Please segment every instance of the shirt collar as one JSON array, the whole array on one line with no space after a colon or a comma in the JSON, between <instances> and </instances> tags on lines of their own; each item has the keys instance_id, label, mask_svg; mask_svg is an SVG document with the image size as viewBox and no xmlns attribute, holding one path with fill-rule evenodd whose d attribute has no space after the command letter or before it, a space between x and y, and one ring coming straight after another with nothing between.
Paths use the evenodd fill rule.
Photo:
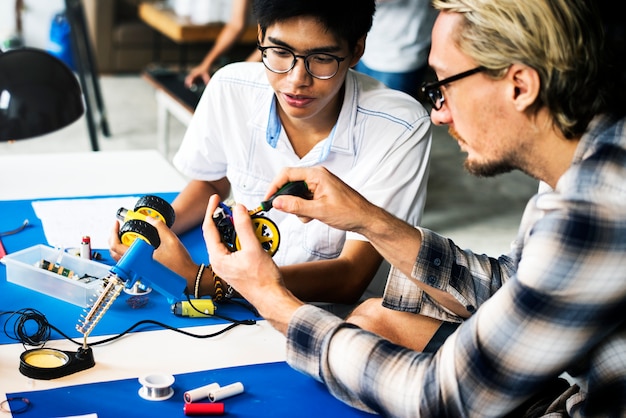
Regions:
<instances>
[{"instance_id":1,"label":"shirt collar","mask_svg":"<svg viewBox=\"0 0 626 418\"><path fill-rule=\"evenodd\" d=\"M331 152L343 153L352 155L355 151L353 126L356 124L358 97L356 78L353 70L349 70L344 84L344 98L341 110L338 119L329 136L326 140L319 158L320 161L325 160ZM275 149L282 129L282 125L278 115L275 95L272 94L267 115L266 138L267 143Z\"/></svg>"}]
</instances>

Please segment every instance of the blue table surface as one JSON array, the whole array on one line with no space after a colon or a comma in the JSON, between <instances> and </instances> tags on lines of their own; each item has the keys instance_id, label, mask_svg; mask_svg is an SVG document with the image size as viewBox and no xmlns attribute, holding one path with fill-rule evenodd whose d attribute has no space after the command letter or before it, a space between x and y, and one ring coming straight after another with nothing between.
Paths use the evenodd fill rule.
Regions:
<instances>
[{"instance_id":1,"label":"blue table surface","mask_svg":"<svg viewBox=\"0 0 626 418\"><path fill-rule=\"evenodd\" d=\"M371 417L372 415L352 408L332 397L321 383L292 369L284 361L259 365L245 366L175 375L174 393L172 397L164 401L149 401L140 397L137 392L141 386L136 378L116 381L66 387L49 390L6 394L8 399L26 397L31 404L27 411L16 416L27 418L73 416L96 412L99 418L142 417L183 417L184 392L216 382L223 386L236 382L243 382L244 393L222 400L228 417L297 417L301 418L338 417ZM106 399L106 408L95 408L96 399ZM197 402L209 402L205 400Z\"/></svg>"},{"instance_id":2,"label":"blue table surface","mask_svg":"<svg viewBox=\"0 0 626 418\"><path fill-rule=\"evenodd\" d=\"M347 406L333 397L321 383L292 369L284 362L275 363L237 367L175 375L174 396L166 401L148 401L137 395L140 385L136 379L94 383L47 390L18 393L7 393L7 398L27 397L32 405L20 417L68 416L97 412L98 417L183 416L183 392L217 381L222 386L241 380L245 387L245 393L224 400L227 415L265 417L371 416ZM228 322L219 318L187 318L174 316L165 297L153 291L145 308L134 309L126 302L129 296L123 293L115 302L91 334L90 341L96 341L103 335L117 335L142 320L151 319L175 328L219 324L227 326ZM83 308L6 281L6 267L0 263L0 312L9 312L25 308L33 308L44 314L48 322L81 343L83 336L74 329ZM20 233L1 238L8 254L38 244L47 244L41 222L35 215L30 200L16 201L0 201L0 231L13 229L25 219L29 219L30 226ZM200 227L181 236L181 240L197 263L206 262L207 256ZM249 310L234 304L219 304L217 313L236 319L260 319ZM140 325L133 332L162 329L159 325ZM102 262L109 265L114 264L106 249L101 249ZM4 332L0 332L0 344L16 343ZM175 193L165 193L159 195L170 202L174 199ZM0 325L7 326L6 315L0 315ZM62 339L61 335L52 330L51 339ZM106 399L105 403L96 400Z\"/></svg>"},{"instance_id":3,"label":"blue table surface","mask_svg":"<svg viewBox=\"0 0 626 418\"><path fill-rule=\"evenodd\" d=\"M148 319L162 323L172 327L184 327L227 323L218 317L200 318L188 318L175 316L171 311L171 306L163 295L153 291L148 295L148 303L143 308L133 309L127 301L131 297L125 293L121 294L94 329L91 337L120 333L131 327L139 321ZM60 329L63 333L73 338L80 338L82 342L82 334L75 330L76 321L68 322L68 318L78 319L84 308L66 302L6 281L6 266L0 262L0 311L7 312L28 308L35 309L44 314L49 323ZM9 254L37 244L47 244L41 221L36 216L30 201L0 201L0 231L9 230L20 224L24 218L29 219L29 226L21 232L2 238L5 248ZM206 262L208 258L201 231L199 227L181 236L181 240L197 263ZM247 319L260 319L249 310L237 305L225 303L218 306L217 313L223 316L240 320ZM109 255L107 249L96 249L103 257L102 263L110 265L115 263ZM14 342L4 333L0 333L0 345ZM159 325L142 325L139 330L162 329ZM171 202L176 194L170 193L159 195ZM53 331L52 338L63 338ZM0 324L4 324L5 319L0 315Z\"/></svg>"}]
</instances>

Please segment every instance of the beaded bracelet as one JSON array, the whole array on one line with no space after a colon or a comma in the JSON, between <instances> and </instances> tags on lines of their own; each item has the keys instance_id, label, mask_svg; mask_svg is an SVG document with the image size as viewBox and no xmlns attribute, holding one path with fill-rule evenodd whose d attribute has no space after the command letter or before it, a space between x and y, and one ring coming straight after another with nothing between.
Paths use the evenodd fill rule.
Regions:
<instances>
[{"instance_id":1,"label":"beaded bracelet","mask_svg":"<svg viewBox=\"0 0 626 418\"><path fill-rule=\"evenodd\" d=\"M226 299L230 299L234 297L236 292L234 288L230 285L228 285L227 288L224 298L225 297Z\"/></svg>"},{"instance_id":2,"label":"beaded bracelet","mask_svg":"<svg viewBox=\"0 0 626 418\"><path fill-rule=\"evenodd\" d=\"M213 272L214 284L214 289L215 293L214 294L213 299L215 302L219 302L223 300L224 296L224 288L222 280L214 273Z\"/></svg>"},{"instance_id":3,"label":"beaded bracelet","mask_svg":"<svg viewBox=\"0 0 626 418\"><path fill-rule=\"evenodd\" d=\"M202 277L203 272L205 268L205 264L201 264L198 270L196 277L194 289L194 296L197 300L199 297L199 290L200 284Z\"/></svg>"}]
</instances>

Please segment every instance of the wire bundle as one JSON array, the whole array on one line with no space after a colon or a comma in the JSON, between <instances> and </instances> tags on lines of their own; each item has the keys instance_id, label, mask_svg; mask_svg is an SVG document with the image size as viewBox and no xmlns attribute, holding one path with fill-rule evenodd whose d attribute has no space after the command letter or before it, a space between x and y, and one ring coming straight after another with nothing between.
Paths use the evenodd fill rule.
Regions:
<instances>
[{"instance_id":1,"label":"wire bundle","mask_svg":"<svg viewBox=\"0 0 626 418\"><path fill-rule=\"evenodd\" d=\"M50 339L51 331L51 326L43 313L31 308L25 308L17 311L0 313L0 315L9 315L4 325L4 332L7 337L24 345L35 346L43 346Z\"/></svg>"},{"instance_id":2,"label":"wire bundle","mask_svg":"<svg viewBox=\"0 0 626 418\"><path fill-rule=\"evenodd\" d=\"M0 316L8 315L4 325L3 330L5 335L10 339L19 342L24 345L42 347L50 340L51 330L53 330L68 340L77 345L81 345L81 343L76 341L56 327L48 322L44 314L32 308L25 308L14 311L6 311L0 312ZM201 335L188 332L154 320L143 320L139 321L121 333L89 344L91 346L108 343L118 339L134 330L142 325L152 325L183 334L194 338L203 339L215 337L224 333L239 325L253 325L257 322L251 319L245 320L237 320L226 317L219 317L233 322L217 332Z\"/></svg>"}]
</instances>

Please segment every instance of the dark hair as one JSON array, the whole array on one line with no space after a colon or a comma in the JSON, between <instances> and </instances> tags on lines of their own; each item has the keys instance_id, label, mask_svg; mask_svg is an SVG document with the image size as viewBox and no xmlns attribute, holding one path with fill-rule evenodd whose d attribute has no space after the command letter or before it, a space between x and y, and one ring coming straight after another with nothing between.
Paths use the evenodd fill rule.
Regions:
<instances>
[{"instance_id":1,"label":"dark hair","mask_svg":"<svg viewBox=\"0 0 626 418\"><path fill-rule=\"evenodd\" d=\"M367 34L371 27L375 8L375 0L253 0L253 13L260 27L262 39L264 38L267 28L274 24L294 17L305 16L310 16L315 18L333 34L339 38L347 41L349 48L353 49L360 38Z\"/></svg>"},{"instance_id":2,"label":"dark hair","mask_svg":"<svg viewBox=\"0 0 626 418\"><path fill-rule=\"evenodd\" d=\"M598 10L602 21L605 34L605 39L604 52L606 68L604 78L604 88L607 92L606 94L607 98L606 102L609 109L609 113L614 113L619 116L626 113L626 102L623 98L623 94L626 90L626 28L620 15L615 13L613 2L608 0L595 0L593 3Z\"/></svg>"}]
</instances>

